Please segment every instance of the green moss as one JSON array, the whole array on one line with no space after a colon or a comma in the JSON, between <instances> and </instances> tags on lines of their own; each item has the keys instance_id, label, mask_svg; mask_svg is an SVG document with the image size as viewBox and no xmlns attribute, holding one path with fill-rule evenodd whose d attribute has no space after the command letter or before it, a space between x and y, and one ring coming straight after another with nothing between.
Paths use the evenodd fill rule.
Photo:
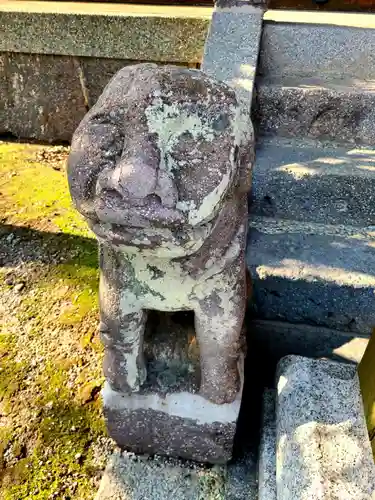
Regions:
<instances>
[{"instance_id":1,"label":"green moss","mask_svg":"<svg viewBox=\"0 0 375 500\"><path fill-rule=\"evenodd\" d=\"M52 168L34 160L37 152L42 150L42 146L32 145L25 145L10 143L0 143L0 153L1 175L6 181L2 186L3 203L7 201L4 215L8 218L11 217L12 222L26 223L44 220L44 224L53 223L57 229L67 233L91 236L89 229L83 219L73 207L69 194L66 176L64 171L56 170Z\"/></svg>"},{"instance_id":2,"label":"green moss","mask_svg":"<svg viewBox=\"0 0 375 500\"><path fill-rule=\"evenodd\" d=\"M1 186L0 211L6 225L1 228L0 237L6 231L14 233L19 239L17 245L7 247L10 257L24 241L39 246L40 255L50 257L41 262L37 260L3 269L0 274L19 273L26 286L17 296L12 286L0 280L0 293L10 297L10 305L16 296L16 308L0 322L0 403L2 412L6 417L7 427L0 428L0 500L39 500L71 498L82 500L91 499L96 486L91 482L101 474L92 444L105 435L99 392L103 381L101 369L102 350L97 332L98 316L98 265L96 241L83 220L71 205L65 172L35 159L37 152L47 149L34 145L0 143L0 168ZM5 457L11 449L15 459L8 463Z\"/></svg>"},{"instance_id":3,"label":"green moss","mask_svg":"<svg viewBox=\"0 0 375 500\"><path fill-rule=\"evenodd\" d=\"M93 461L92 451L88 448L92 442L104 433L102 421L99 417L99 405L93 402L89 408L84 409L66 402L61 404L56 403L50 410L48 416L43 417L37 430L38 434L38 443L33 452L27 461L27 481L24 476L20 476L16 482L13 476L13 484L8 487L4 496L4 500L19 500L29 498L44 500L49 498L53 495L58 498L69 496L77 498L92 498L92 489L88 480L87 469L92 473L101 473L92 465ZM65 479L74 477L74 481L69 482Z\"/></svg>"},{"instance_id":4,"label":"green moss","mask_svg":"<svg viewBox=\"0 0 375 500\"><path fill-rule=\"evenodd\" d=\"M28 363L16 360L16 352L10 351L5 355L1 357L0 379L0 402L6 402L18 391L22 388L24 381L29 369Z\"/></svg>"}]
</instances>

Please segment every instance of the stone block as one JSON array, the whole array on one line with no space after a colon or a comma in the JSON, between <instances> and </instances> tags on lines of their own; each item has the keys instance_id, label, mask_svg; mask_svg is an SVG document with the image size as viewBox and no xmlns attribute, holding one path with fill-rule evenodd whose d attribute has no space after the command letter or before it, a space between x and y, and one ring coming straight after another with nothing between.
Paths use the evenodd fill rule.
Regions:
<instances>
[{"instance_id":1,"label":"stone block","mask_svg":"<svg viewBox=\"0 0 375 500\"><path fill-rule=\"evenodd\" d=\"M257 486L255 474L256 461L253 457L234 462L226 466L213 466L201 465L194 462L185 461L158 456L153 457L136 455L125 452L116 452L110 459L102 478L95 500L253 500L257 500Z\"/></svg>"},{"instance_id":2,"label":"stone block","mask_svg":"<svg viewBox=\"0 0 375 500\"><path fill-rule=\"evenodd\" d=\"M116 453L111 458L104 473L101 484L94 500L186 500L213 499L224 499L225 479L225 469L218 467L209 469L190 463L186 463L175 460L166 460L160 457L148 458L125 453Z\"/></svg>"},{"instance_id":3,"label":"stone block","mask_svg":"<svg viewBox=\"0 0 375 500\"><path fill-rule=\"evenodd\" d=\"M104 88L115 73L133 62L122 59L114 59L34 54L11 53L3 52L0 56L0 134L9 134L20 138L54 142L70 142L73 132L88 110L97 100ZM182 67L188 64L179 63Z\"/></svg>"},{"instance_id":4,"label":"stone block","mask_svg":"<svg viewBox=\"0 0 375 500\"><path fill-rule=\"evenodd\" d=\"M347 14L334 12L284 11L271 10L265 13L258 72L261 75L280 80L292 77L302 78L315 77L328 80L346 78L353 79L353 86L358 82L375 80L375 22L374 15Z\"/></svg>"},{"instance_id":5,"label":"stone block","mask_svg":"<svg viewBox=\"0 0 375 500\"><path fill-rule=\"evenodd\" d=\"M306 499L327 500L331 498L341 498L349 500L370 500L375 498L375 470L370 443L365 422L358 378L354 367L326 361L290 356L281 361L278 368L276 425L277 433L276 467L277 493L277 500Z\"/></svg>"},{"instance_id":6,"label":"stone block","mask_svg":"<svg viewBox=\"0 0 375 500\"><path fill-rule=\"evenodd\" d=\"M70 2L32 2L6 1L0 5L0 23L2 30L0 41L0 51L101 58L112 58L142 61L179 62L199 63L201 59L207 30L209 25L212 9L203 7L176 7L164 6L97 4Z\"/></svg>"},{"instance_id":7,"label":"stone block","mask_svg":"<svg viewBox=\"0 0 375 500\"><path fill-rule=\"evenodd\" d=\"M107 384L103 392L104 414L109 434L120 446L137 453L159 454L190 459L202 462L223 464L229 461L232 457L236 425L240 407L240 396L232 403L217 405L206 401L202 396L188 392L178 392L166 394L159 396L152 387L146 392L129 396L111 390Z\"/></svg>"}]
</instances>

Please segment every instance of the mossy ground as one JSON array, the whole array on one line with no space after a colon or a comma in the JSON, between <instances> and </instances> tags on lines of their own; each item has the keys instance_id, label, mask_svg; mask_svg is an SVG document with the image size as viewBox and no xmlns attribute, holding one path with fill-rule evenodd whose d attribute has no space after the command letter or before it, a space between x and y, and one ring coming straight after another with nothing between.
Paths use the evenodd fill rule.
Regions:
<instances>
[{"instance_id":1,"label":"mossy ground","mask_svg":"<svg viewBox=\"0 0 375 500\"><path fill-rule=\"evenodd\" d=\"M0 500L36 499L92 499L111 443L105 435L99 393L102 382L101 371L102 352L97 334L98 314L97 292L98 278L96 242L85 223L71 205L66 178L64 158L67 152L63 149L12 143L0 143L0 376Z\"/></svg>"}]
</instances>

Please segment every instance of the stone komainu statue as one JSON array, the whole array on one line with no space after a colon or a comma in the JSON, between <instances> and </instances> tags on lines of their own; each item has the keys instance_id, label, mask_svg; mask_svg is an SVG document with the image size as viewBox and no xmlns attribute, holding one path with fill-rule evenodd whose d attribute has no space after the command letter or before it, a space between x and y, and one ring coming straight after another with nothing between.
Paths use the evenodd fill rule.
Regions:
<instances>
[{"instance_id":1,"label":"stone komainu statue","mask_svg":"<svg viewBox=\"0 0 375 500\"><path fill-rule=\"evenodd\" d=\"M147 376L143 351L143 337L148 310L169 311L194 310L196 333L200 349L201 384L200 393L205 399L217 404L230 403L235 399L239 389L238 361L240 353L240 335L244 317L246 297L245 278L245 246L247 219L247 194L250 188L253 157L253 133L249 115L238 105L234 91L197 70L148 64L124 67L112 78L97 102L84 118L74 134L68 165L69 186L76 208L86 219L100 243L100 299L102 340L105 346L104 373L112 389L125 395L139 391Z\"/></svg>"}]
</instances>

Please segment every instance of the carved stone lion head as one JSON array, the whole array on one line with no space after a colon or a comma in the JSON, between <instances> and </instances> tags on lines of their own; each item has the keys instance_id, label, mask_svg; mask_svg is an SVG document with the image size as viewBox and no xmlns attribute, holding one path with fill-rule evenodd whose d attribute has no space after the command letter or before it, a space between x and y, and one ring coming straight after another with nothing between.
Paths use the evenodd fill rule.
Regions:
<instances>
[{"instance_id":1,"label":"carved stone lion head","mask_svg":"<svg viewBox=\"0 0 375 500\"><path fill-rule=\"evenodd\" d=\"M138 247L157 255L176 257L185 256L196 252L210 234L217 216L229 197L234 196L237 189L248 189L248 180L241 178L241 169L247 169L251 158L253 142L252 124L249 117L238 104L234 92L226 85L211 79L198 70L151 64L124 67L111 80L96 103L79 125L73 137L68 166L68 177L72 197L77 208L86 218L99 239L119 247Z\"/></svg>"}]
</instances>

